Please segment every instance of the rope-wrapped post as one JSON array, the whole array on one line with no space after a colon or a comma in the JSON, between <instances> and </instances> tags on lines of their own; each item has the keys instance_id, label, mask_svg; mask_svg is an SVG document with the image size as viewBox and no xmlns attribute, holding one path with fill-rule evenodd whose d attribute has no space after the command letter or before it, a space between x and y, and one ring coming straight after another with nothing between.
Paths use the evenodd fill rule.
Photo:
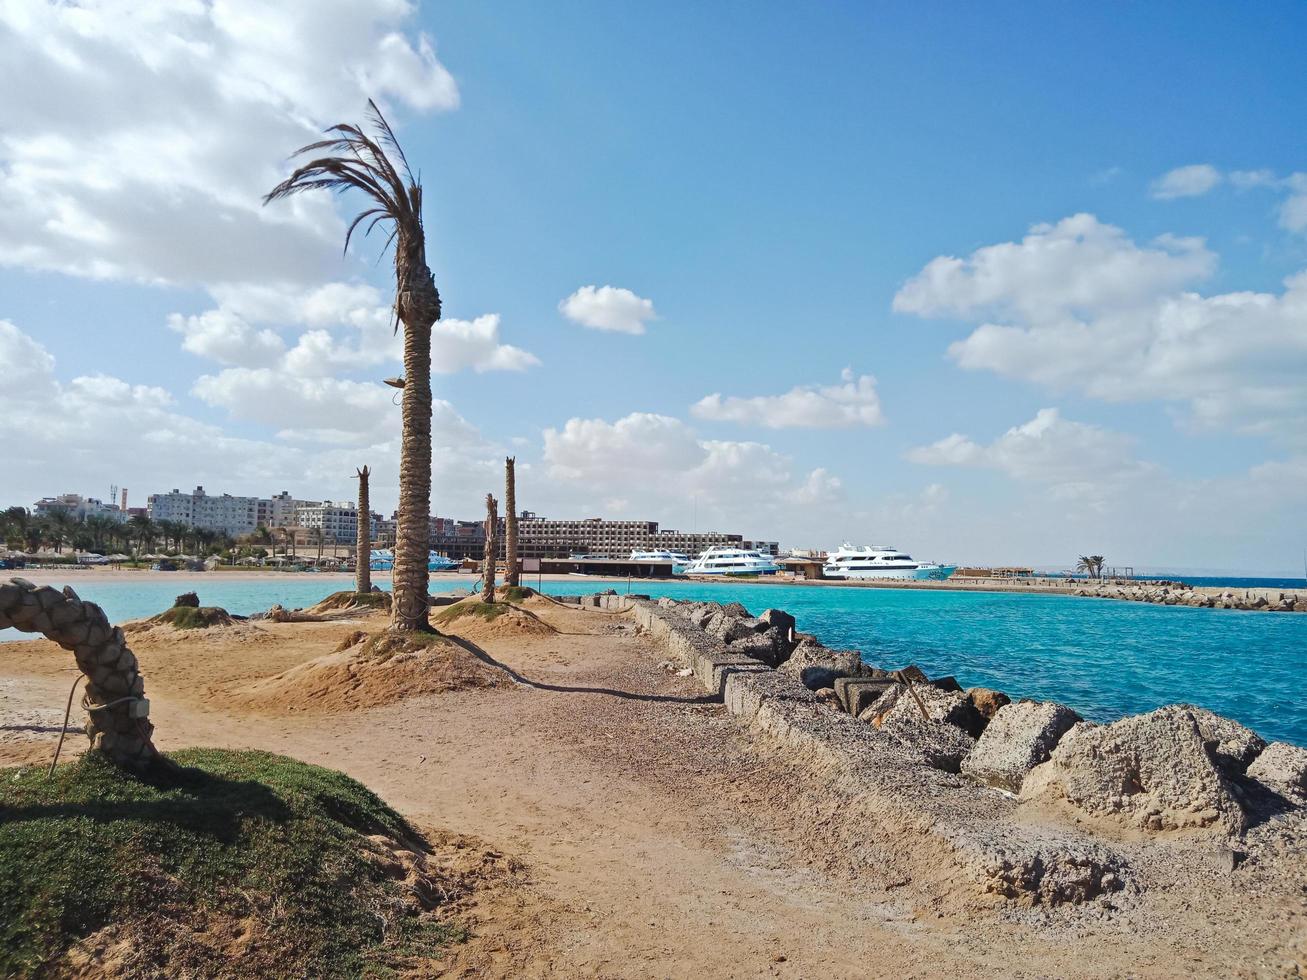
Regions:
<instances>
[{"instance_id":1,"label":"rope-wrapped post","mask_svg":"<svg viewBox=\"0 0 1307 980\"><path fill-rule=\"evenodd\" d=\"M87 710L86 732L93 751L101 752L119 766L139 773L151 767L162 758L152 743L153 727L148 718L149 701L144 698L144 682L135 659L120 628L111 626L100 606L81 601L70 586L59 591L49 586L38 586L19 577L0 584L0 629L12 627L25 632L40 633L72 653L87 682L83 705Z\"/></svg>"}]
</instances>

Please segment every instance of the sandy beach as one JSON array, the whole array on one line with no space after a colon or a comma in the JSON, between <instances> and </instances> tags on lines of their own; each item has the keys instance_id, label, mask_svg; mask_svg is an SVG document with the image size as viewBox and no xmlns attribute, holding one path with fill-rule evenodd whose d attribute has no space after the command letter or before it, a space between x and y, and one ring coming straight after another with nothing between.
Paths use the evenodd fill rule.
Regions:
<instances>
[{"instance_id":1,"label":"sandy beach","mask_svg":"<svg viewBox=\"0 0 1307 980\"><path fill-rule=\"evenodd\" d=\"M908 879L873 855L896 844L847 814L839 791L803 760L744 731L622 614L565 606L537 596L523 605L528 614L487 622L464 619L449 625L453 657L419 694L402 675L340 674L341 643L384 622L377 613L332 622L243 624L193 632L160 627L128 632L146 679L159 746L166 751L194 745L266 749L343 770L368 785L428 833L441 860L458 863L475 883L471 898L449 909L471 932L432 972L450 976L688 977L939 976L1253 975L1303 963L1301 902L1253 868L1242 877L1213 872L1179 882L1160 868L1140 868L1153 887L1110 906L1043 910L978 892L942 866ZM0 701L0 764L44 765L53 753L70 676L71 656L45 640L8 645ZM64 753L77 754L85 742L74 733Z\"/></svg>"}]
</instances>

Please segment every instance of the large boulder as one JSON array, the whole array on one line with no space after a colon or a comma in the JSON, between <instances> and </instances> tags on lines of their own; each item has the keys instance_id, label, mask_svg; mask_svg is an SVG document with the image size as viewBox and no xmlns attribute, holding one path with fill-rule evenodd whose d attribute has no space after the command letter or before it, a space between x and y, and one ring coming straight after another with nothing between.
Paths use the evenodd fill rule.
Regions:
<instances>
[{"instance_id":1,"label":"large boulder","mask_svg":"<svg viewBox=\"0 0 1307 980\"><path fill-rule=\"evenodd\" d=\"M790 656L780 667L780 671L798 678L805 686L814 691L832 686L837 678L851 676L863 676L868 669L862 662L857 650L832 650L816 642L806 640L798 645Z\"/></svg>"},{"instance_id":2,"label":"large boulder","mask_svg":"<svg viewBox=\"0 0 1307 980\"><path fill-rule=\"evenodd\" d=\"M727 643L753 635L762 627L758 620L749 618L732 616L723 610L711 616L703 623L702 628L711 635Z\"/></svg>"},{"instance_id":3,"label":"large boulder","mask_svg":"<svg viewBox=\"0 0 1307 980\"><path fill-rule=\"evenodd\" d=\"M1063 735L1081 719L1073 710L1057 703L1023 700L1002 706L993 715L970 755L962 763L961 771L982 783L1012 792L1019 792L1026 773L1048 760L1051 752ZM967 696L975 706L975 697Z\"/></svg>"},{"instance_id":4,"label":"large boulder","mask_svg":"<svg viewBox=\"0 0 1307 980\"><path fill-rule=\"evenodd\" d=\"M1243 774L1252 762L1266 747L1267 743L1253 731L1238 722L1197 706L1184 704L1177 704L1157 709L1157 714L1187 714L1192 716L1197 724L1201 737L1212 746L1218 764L1231 774Z\"/></svg>"},{"instance_id":5,"label":"large boulder","mask_svg":"<svg viewBox=\"0 0 1307 980\"><path fill-rule=\"evenodd\" d=\"M927 720L920 710L923 704L930 719L952 725L965 733L973 739L979 736L985 728L985 721L965 695L958 692L944 691L930 685L916 685L910 690L902 684L896 684L885 692L881 697L860 713L859 718L879 728L902 719Z\"/></svg>"},{"instance_id":6,"label":"large boulder","mask_svg":"<svg viewBox=\"0 0 1307 980\"><path fill-rule=\"evenodd\" d=\"M1190 711L1163 709L1100 726L1081 722L1064 735L1047 761L1031 770L1022 781L1022 799L1061 798L1088 814L1153 831L1205 829L1228 834L1239 834L1246 826L1246 816L1194 715Z\"/></svg>"},{"instance_id":7,"label":"large boulder","mask_svg":"<svg viewBox=\"0 0 1307 980\"><path fill-rule=\"evenodd\" d=\"M196 608L200 608L200 603L197 593L192 591L181 594L176 597L174 603L174 608L183 607Z\"/></svg>"},{"instance_id":8,"label":"large boulder","mask_svg":"<svg viewBox=\"0 0 1307 980\"><path fill-rule=\"evenodd\" d=\"M722 607L722 611L730 616L744 618L749 618L750 614L745 606L737 601L733 601L726 604Z\"/></svg>"},{"instance_id":9,"label":"large boulder","mask_svg":"<svg viewBox=\"0 0 1307 980\"><path fill-rule=\"evenodd\" d=\"M1247 776L1281 793L1292 797L1307 798L1307 749L1284 742L1277 741L1269 744L1257 757L1247 769Z\"/></svg>"},{"instance_id":10,"label":"large boulder","mask_svg":"<svg viewBox=\"0 0 1307 980\"><path fill-rule=\"evenodd\" d=\"M778 667L788 659L790 651L789 646L777 630L768 630L760 633L751 633L729 643L729 649L733 652L738 652L764 663L771 667Z\"/></svg>"},{"instance_id":11,"label":"large boulder","mask_svg":"<svg viewBox=\"0 0 1307 980\"><path fill-rule=\"evenodd\" d=\"M897 683L860 714L859 718L872 724L897 742L910 753L934 768L954 773L959 772L962 761L973 748L975 740L972 732L979 733L984 724L973 707L961 693L942 691L928 685L914 688L921 704L906 687ZM921 705L926 707L926 715L922 714Z\"/></svg>"}]
</instances>

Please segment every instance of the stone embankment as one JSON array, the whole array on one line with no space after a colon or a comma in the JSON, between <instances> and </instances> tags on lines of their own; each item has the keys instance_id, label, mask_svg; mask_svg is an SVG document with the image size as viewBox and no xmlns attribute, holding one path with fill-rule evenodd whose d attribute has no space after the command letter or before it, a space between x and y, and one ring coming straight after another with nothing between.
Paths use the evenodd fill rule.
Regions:
<instances>
[{"instance_id":1,"label":"stone embankment","mask_svg":"<svg viewBox=\"0 0 1307 980\"><path fill-rule=\"evenodd\" d=\"M1277 612L1307 612L1307 593L1260 589L1238 590L1207 587L1202 588L1173 585L1099 583L1074 588L1071 593L1076 596L1102 598L1194 607Z\"/></svg>"},{"instance_id":2,"label":"stone embankment","mask_svg":"<svg viewBox=\"0 0 1307 980\"><path fill-rule=\"evenodd\" d=\"M1000 691L961 687L953 677L931 678L914 666L891 672L866 664L857 651L829 650L814 637L797 631L793 616L771 608L755 618L742 606L608 594L569 600L627 613L652 639L689 669L759 741L820 775L839 800L838 806L866 831L850 861L863 857L912 877L968 879L983 893L1030 905L1120 901L1142 889L1148 865L1193 866L1193 873L1229 873L1242 861L1280 862L1288 836L1307 834L1307 748L1267 742L1239 723L1194 706L1175 705L1108 724L1090 723L1062 704L1010 699Z\"/></svg>"}]
</instances>

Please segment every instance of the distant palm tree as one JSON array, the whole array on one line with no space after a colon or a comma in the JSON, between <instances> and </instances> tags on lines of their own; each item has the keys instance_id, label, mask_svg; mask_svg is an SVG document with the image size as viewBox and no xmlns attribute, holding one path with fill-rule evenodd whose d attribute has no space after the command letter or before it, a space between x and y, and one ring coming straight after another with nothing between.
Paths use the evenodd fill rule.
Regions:
<instances>
[{"instance_id":1,"label":"distant palm tree","mask_svg":"<svg viewBox=\"0 0 1307 980\"><path fill-rule=\"evenodd\" d=\"M356 470L359 485L357 507L356 564L356 593L371 593L370 566L371 538L370 531L370 506L369 485L370 469L365 465Z\"/></svg>"},{"instance_id":2,"label":"distant palm tree","mask_svg":"<svg viewBox=\"0 0 1307 980\"><path fill-rule=\"evenodd\" d=\"M441 300L426 260L421 184L413 175L395 135L374 102L369 100L369 119L377 139L367 136L360 127L341 123L328 129L329 138L301 147L296 156L326 150L330 155L309 160L264 197L264 203L312 190L361 191L373 205L356 215L345 234L346 249L354 229L370 218L365 235L380 223L392 227L387 244L394 243L396 329L404 326L401 449L391 628L395 630L429 629L428 553L430 548L431 436L431 327L441 316ZM396 155L399 167L388 158L387 149Z\"/></svg>"},{"instance_id":3,"label":"distant palm tree","mask_svg":"<svg viewBox=\"0 0 1307 980\"><path fill-rule=\"evenodd\" d=\"M132 517L128 522L132 533L132 538L137 541L141 551L148 553L153 549L158 529L152 520L144 514L139 514Z\"/></svg>"},{"instance_id":4,"label":"distant palm tree","mask_svg":"<svg viewBox=\"0 0 1307 980\"><path fill-rule=\"evenodd\" d=\"M6 544L21 548L27 545L29 531L35 523L26 508L19 506L13 506L6 509L0 517L0 535Z\"/></svg>"},{"instance_id":5,"label":"distant palm tree","mask_svg":"<svg viewBox=\"0 0 1307 980\"><path fill-rule=\"evenodd\" d=\"M495 577L497 553L497 529L498 525L497 502L492 494L486 494L487 514L485 524L485 542L483 554L482 597L484 602L493 603L495 596Z\"/></svg>"},{"instance_id":6,"label":"distant palm tree","mask_svg":"<svg viewBox=\"0 0 1307 980\"><path fill-rule=\"evenodd\" d=\"M518 534L515 489L515 457L507 457L505 461L506 467L505 512L505 532L506 586L516 587L520 585L518 550Z\"/></svg>"},{"instance_id":7,"label":"distant palm tree","mask_svg":"<svg viewBox=\"0 0 1307 980\"><path fill-rule=\"evenodd\" d=\"M1100 555L1092 556L1079 556L1075 571L1083 572L1088 576L1092 578L1101 578L1103 573L1103 569L1105 562L1105 557Z\"/></svg>"}]
</instances>

